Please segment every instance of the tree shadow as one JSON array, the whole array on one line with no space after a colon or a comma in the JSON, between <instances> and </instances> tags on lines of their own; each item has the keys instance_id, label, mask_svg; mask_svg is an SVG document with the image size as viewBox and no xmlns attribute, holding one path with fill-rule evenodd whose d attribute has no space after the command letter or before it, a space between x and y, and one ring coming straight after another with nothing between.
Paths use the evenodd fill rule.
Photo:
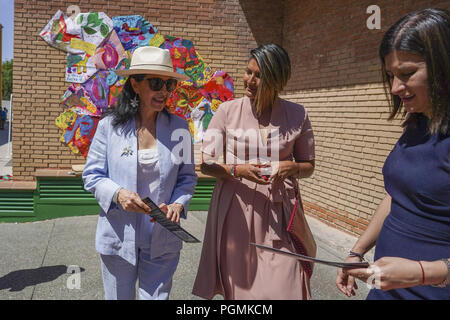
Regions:
<instances>
[{"instance_id":1,"label":"tree shadow","mask_svg":"<svg viewBox=\"0 0 450 320\"><path fill-rule=\"evenodd\" d=\"M46 266L34 269L29 269L19 270L11 272L4 276L0 278L0 290L9 289L10 292L20 291L24 289L29 286L34 286L41 283L50 282L55 280L64 274L71 274L68 271L68 267L64 265L57 265L55 266ZM84 268L80 268L80 272L84 272L86 270Z\"/></svg>"}]
</instances>

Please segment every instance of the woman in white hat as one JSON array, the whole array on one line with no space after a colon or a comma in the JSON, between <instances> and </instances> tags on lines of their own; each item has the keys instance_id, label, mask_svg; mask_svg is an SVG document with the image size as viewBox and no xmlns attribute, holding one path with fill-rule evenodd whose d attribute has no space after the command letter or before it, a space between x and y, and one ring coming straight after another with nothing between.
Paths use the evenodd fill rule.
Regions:
<instances>
[{"instance_id":1,"label":"woman in white hat","mask_svg":"<svg viewBox=\"0 0 450 320\"><path fill-rule=\"evenodd\" d=\"M172 61L168 50L148 46L136 49L132 57L129 70L116 70L117 75L128 77L117 103L100 122L90 148L83 174L84 188L94 194L100 206L100 212L96 235L96 248L101 256L102 272L106 299L135 299L137 280L139 284L139 299L168 299L174 274L179 260L179 254L182 244L180 240L157 223L153 223L149 215L151 209L141 200L148 197L160 207L172 221L179 222L180 217L186 218L187 209L195 188L197 177L195 173L191 138L186 121L168 112L165 107L167 99L177 84L177 79L186 79L186 77L173 71Z\"/></svg>"}]
</instances>

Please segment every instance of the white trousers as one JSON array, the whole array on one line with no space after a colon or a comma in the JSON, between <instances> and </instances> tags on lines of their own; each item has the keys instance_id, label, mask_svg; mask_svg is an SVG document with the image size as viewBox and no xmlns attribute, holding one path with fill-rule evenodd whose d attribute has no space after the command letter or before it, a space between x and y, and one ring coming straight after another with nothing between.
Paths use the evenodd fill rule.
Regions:
<instances>
[{"instance_id":1,"label":"white trousers","mask_svg":"<svg viewBox=\"0 0 450 320\"><path fill-rule=\"evenodd\" d=\"M180 253L169 253L151 260L150 255L150 249L140 248L138 251L138 257L136 267L117 255L101 255L101 265L105 297L106 300L134 300L136 297L136 281L139 286L138 292L140 300L168 300L172 284L172 278L178 265Z\"/></svg>"}]
</instances>

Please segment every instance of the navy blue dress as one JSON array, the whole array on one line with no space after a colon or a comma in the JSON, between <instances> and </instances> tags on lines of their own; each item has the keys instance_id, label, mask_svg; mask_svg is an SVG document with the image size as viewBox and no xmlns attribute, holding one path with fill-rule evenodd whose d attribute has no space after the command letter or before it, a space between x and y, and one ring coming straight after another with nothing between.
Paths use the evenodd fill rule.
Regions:
<instances>
[{"instance_id":1,"label":"navy blue dress","mask_svg":"<svg viewBox=\"0 0 450 320\"><path fill-rule=\"evenodd\" d=\"M422 115L418 115L415 126L407 128L387 158L383 170L385 189L392 198L391 211L385 220L377 241L374 260L387 256L400 257L414 260L431 261L450 257L450 137L437 134L433 135L428 134L427 123L428 119ZM380 299L450 299L450 285L443 289L430 286L416 286L416 287L386 291L372 289L369 293L367 300Z\"/></svg>"}]
</instances>

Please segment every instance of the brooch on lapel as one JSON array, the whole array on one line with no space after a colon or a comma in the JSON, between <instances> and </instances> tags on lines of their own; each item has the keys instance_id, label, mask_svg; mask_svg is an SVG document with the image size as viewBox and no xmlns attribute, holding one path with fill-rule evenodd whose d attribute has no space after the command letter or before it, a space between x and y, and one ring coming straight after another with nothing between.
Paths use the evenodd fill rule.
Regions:
<instances>
[{"instance_id":1,"label":"brooch on lapel","mask_svg":"<svg viewBox=\"0 0 450 320\"><path fill-rule=\"evenodd\" d=\"M131 156L133 153L133 151L132 151L130 146L126 147L122 150L122 152L121 156Z\"/></svg>"}]
</instances>

